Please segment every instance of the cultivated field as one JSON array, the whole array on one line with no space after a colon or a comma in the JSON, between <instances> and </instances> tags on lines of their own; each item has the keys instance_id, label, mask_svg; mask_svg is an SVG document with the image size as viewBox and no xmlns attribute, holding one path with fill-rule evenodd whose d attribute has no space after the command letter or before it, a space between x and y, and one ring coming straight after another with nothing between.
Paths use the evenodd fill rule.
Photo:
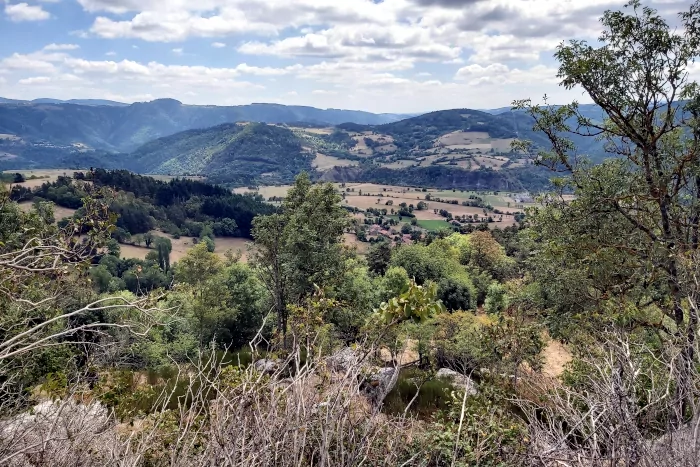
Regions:
<instances>
[{"instance_id":1,"label":"cultivated field","mask_svg":"<svg viewBox=\"0 0 700 467\"><path fill-rule=\"evenodd\" d=\"M55 205L53 206L54 218L57 221L67 217L71 217L75 214L76 210ZM30 210L33 206L33 202L30 201L26 202L19 203L19 208L26 212Z\"/></svg>"},{"instance_id":2,"label":"cultivated field","mask_svg":"<svg viewBox=\"0 0 700 467\"><path fill-rule=\"evenodd\" d=\"M181 179L185 179L199 181L203 181L207 178L203 176L174 176L170 175L150 174L143 174L146 176L153 178L157 180L168 182L172 180L177 178Z\"/></svg>"},{"instance_id":3,"label":"cultivated field","mask_svg":"<svg viewBox=\"0 0 700 467\"><path fill-rule=\"evenodd\" d=\"M241 261L247 261L247 246L251 241L247 239L222 237L215 239L216 248L214 252L223 258L226 252L230 250L234 252L240 251L242 255ZM193 239L189 237L182 237L178 239L174 239L171 235L157 231L150 232L155 236L165 237L170 239L173 247L170 258L173 263L183 258L194 245ZM121 257L128 258L144 259L149 252L154 250L146 248L145 246L139 246L127 244L121 244Z\"/></svg>"},{"instance_id":4,"label":"cultivated field","mask_svg":"<svg viewBox=\"0 0 700 467\"><path fill-rule=\"evenodd\" d=\"M334 167L353 166L358 165L358 162L346 159L342 159L332 156L325 155L318 152L312 164L312 166L320 170L326 170Z\"/></svg>"},{"instance_id":5,"label":"cultivated field","mask_svg":"<svg viewBox=\"0 0 700 467\"><path fill-rule=\"evenodd\" d=\"M32 170L8 170L3 172L12 174L19 173L23 175L27 179L32 176L37 177L36 179L31 180L27 180L19 185L29 188L37 187L47 182L53 182L57 180L59 176L65 176L72 177L75 171L68 169L36 169Z\"/></svg>"}]
</instances>

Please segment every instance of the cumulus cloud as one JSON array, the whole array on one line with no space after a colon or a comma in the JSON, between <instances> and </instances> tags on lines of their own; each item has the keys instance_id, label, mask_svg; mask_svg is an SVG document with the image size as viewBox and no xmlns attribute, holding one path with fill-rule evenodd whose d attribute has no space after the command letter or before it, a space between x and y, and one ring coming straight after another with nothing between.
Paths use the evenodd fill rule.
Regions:
<instances>
[{"instance_id":1,"label":"cumulus cloud","mask_svg":"<svg viewBox=\"0 0 700 467\"><path fill-rule=\"evenodd\" d=\"M11 21L17 22L34 21L42 21L50 18L50 14L40 6L30 5L26 3L19 3L17 4L6 4L4 10L5 13Z\"/></svg>"},{"instance_id":2,"label":"cumulus cloud","mask_svg":"<svg viewBox=\"0 0 700 467\"><path fill-rule=\"evenodd\" d=\"M479 0L172 0L76 0L93 19L79 37L121 40L130 39L126 49L116 49L124 60L110 58L116 54L107 51L106 60L85 60L71 44L52 44L35 53L9 55L0 61L0 74L7 82L3 89L17 85L20 92L40 94L44 88L67 94L75 88L81 96L91 92L124 96L182 96L191 103L240 103L276 100L283 96L296 103L386 111L416 111L453 107L480 108L507 105L512 99L547 94L569 100L571 93L556 86L556 71L552 53L559 42L569 38L595 40L600 31L599 15L608 8L620 9L627 0ZM649 4L665 13L672 24L677 24L676 11L687 8L689 0L649 0ZM205 54L196 53L202 46L230 50L233 63L212 67ZM182 54L181 66L165 65L156 53ZM5 0L5 7L37 5L37 0ZM20 85L19 81L45 77L52 81ZM157 43L137 50L139 41Z\"/></svg>"}]
</instances>

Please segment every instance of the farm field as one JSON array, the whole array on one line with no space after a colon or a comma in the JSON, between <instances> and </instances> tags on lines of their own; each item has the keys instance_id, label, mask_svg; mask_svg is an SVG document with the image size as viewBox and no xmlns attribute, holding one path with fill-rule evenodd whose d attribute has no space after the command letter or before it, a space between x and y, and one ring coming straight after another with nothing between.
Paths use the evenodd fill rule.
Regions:
<instances>
[{"instance_id":1,"label":"farm field","mask_svg":"<svg viewBox=\"0 0 700 467\"><path fill-rule=\"evenodd\" d=\"M226 251L231 250L235 253L239 250L242 254L241 262L247 262L247 246L251 240L240 238L235 238L221 237L215 239L216 248L214 252L224 259ZM171 235L158 231L150 232L155 236L165 237L170 239L173 247L170 258L173 263L183 258L194 245L193 239L189 237L181 237L175 240ZM120 244L122 258L144 259L149 252L154 250L145 247L128 244Z\"/></svg>"},{"instance_id":2,"label":"farm field","mask_svg":"<svg viewBox=\"0 0 700 467\"><path fill-rule=\"evenodd\" d=\"M241 262L247 263L249 254L248 249L253 244L250 239L242 238L218 237L215 241L216 248L214 252L222 258L225 258L226 251L230 250L235 254L241 252ZM155 236L165 237L171 240L173 248L171 254L171 263L175 263L184 257L187 253L194 245L193 238L187 237L182 237L178 239L174 239L171 235L158 231L150 232ZM120 244L121 258L127 258L144 259L149 252L154 250L141 246L126 244ZM359 254L363 255L366 254L369 248L369 244L358 241L355 234L347 233L344 236L345 244L352 247L356 247Z\"/></svg>"},{"instance_id":3,"label":"farm field","mask_svg":"<svg viewBox=\"0 0 700 467\"><path fill-rule=\"evenodd\" d=\"M318 169L323 170L329 169L334 167L353 166L358 165L358 162L350 160L337 158L337 157L325 155L318 152L312 164L312 166Z\"/></svg>"},{"instance_id":4,"label":"farm field","mask_svg":"<svg viewBox=\"0 0 700 467\"><path fill-rule=\"evenodd\" d=\"M71 217L75 214L76 210L59 206L54 204L53 209L54 215L54 219L57 221L67 217ZM33 206L33 202L29 201L27 202L23 202L19 203L19 208L26 212L30 210Z\"/></svg>"},{"instance_id":5,"label":"farm field","mask_svg":"<svg viewBox=\"0 0 700 467\"><path fill-rule=\"evenodd\" d=\"M47 182L53 182L57 180L59 176L67 176L72 177L75 171L68 169L34 169L30 170L9 170L2 172L13 174L18 173L22 174L26 179L32 176L37 177L36 179L28 180L22 183L16 184L29 188L37 187Z\"/></svg>"},{"instance_id":6,"label":"farm field","mask_svg":"<svg viewBox=\"0 0 700 467\"><path fill-rule=\"evenodd\" d=\"M414 212L418 220L443 220L442 216L435 214L434 209L444 209L456 216L471 215L484 216L483 208L462 206L461 202L468 200L470 196L479 196L487 203L504 212L512 212L521 211L530 206L535 206L534 202L524 203L517 199L518 193L499 192L496 196L492 191L487 192L439 190L428 189L424 191L409 187L363 183L348 183L343 186L335 182L336 189L345 194L344 205L365 210L369 208L388 209L398 210L398 206L403 203L416 205L420 201L425 201L428 205L428 209ZM292 185L281 186L262 186L257 190L252 190L248 188L238 188L233 191L239 193L246 193L257 192L267 199L271 197L284 197ZM504 214L501 222L493 222L491 226L506 227L516 223L513 215ZM437 201L426 201L425 197L429 194L447 201L455 200L461 203L456 205ZM388 200L394 201L392 206L385 205ZM500 214L493 217L499 218Z\"/></svg>"},{"instance_id":7,"label":"farm field","mask_svg":"<svg viewBox=\"0 0 700 467\"><path fill-rule=\"evenodd\" d=\"M418 220L417 225L422 228L428 230L438 230L444 228L449 228L450 224L443 220Z\"/></svg>"}]
</instances>

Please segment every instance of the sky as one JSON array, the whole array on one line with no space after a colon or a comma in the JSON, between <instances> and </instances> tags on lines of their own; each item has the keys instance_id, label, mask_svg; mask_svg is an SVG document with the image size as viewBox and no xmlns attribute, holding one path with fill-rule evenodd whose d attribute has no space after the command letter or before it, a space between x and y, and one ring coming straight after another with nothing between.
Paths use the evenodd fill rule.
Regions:
<instances>
[{"instance_id":1,"label":"sky","mask_svg":"<svg viewBox=\"0 0 700 467\"><path fill-rule=\"evenodd\" d=\"M396 113L422 112L453 108L485 109L509 106L514 99L531 98L538 101L545 93L553 103L588 102L580 90L568 91L560 87L553 53L560 42L571 39L595 40L601 29L599 18L606 9L622 9L624 0L0 0L0 96L8 98L108 99L131 103L169 97L191 105L235 105L263 102ZM657 9L672 23L677 23L677 13L687 9L691 1L655 0L644 3Z\"/></svg>"}]
</instances>

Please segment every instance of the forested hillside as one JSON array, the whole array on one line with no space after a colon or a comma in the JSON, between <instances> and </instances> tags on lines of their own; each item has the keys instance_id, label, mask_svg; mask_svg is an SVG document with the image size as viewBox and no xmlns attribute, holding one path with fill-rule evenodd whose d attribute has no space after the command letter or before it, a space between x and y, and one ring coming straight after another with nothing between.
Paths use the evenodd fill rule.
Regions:
<instances>
[{"instance_id":1,"label":"forested hillside","mask_svg":"<svg viewBox=\"0 0 700 467\"><path fill-rule=\"evenodd\" d=\"M5 134L19 138L29 143L41 142L58 146L82 145L88 148L113 152L128 152L149 141L185 130L210 127L218 124L245 121L272 123L281 123L301 121L329 125L351 122L366 124L384 123L397 120L399 116L373 114L366 112L329 109L325 110L308 107L271 104L255 104L229 107L184 105L173 99L160 99L151 102L135 103L127 106L111 105L91 105L68 103L26 103L22 102L0 103L0 137Z\"/></svg>"},{"instance_id":2,"label":"forested hillside","mask_svg":"<svg viewBox=\"0 0 700 467\"><path fill-rule=\"evenodd\" d=\"M130 154L120 156L120 166L139 172L176 175L194 174L207 176L210 181L232 186L268 185L290 183L299 172L315 170L315 175L322 180L344 182L360 181L402 185L427 186L438 188L540 190L548 185L547 172L532 165L530 156L534 152L513 151L511 144L519 134L544 144L543 137L525 127L532 124L532 118L521 112L519 118L492 116L482 112L461 109L436 112L387 125L371 127L348 123L333 127L304 123L281 125L250 124L244 123L222 125L202 130L191 130L150 142ZM513 125L522 125L522 132Z\"/></svg>"},{"instance_id":3,"label":"forested hillside","mask_svg":"<svg viewBox=\"0 0 700 467\"><path fill-rule=\"evenodd\" d=\"M309 151L303 149L301 141L288 129L270 125L252 123L250 124L227 124L203 130L193 130L157 140L142 146L129 156L129 161L124 163L131 169L144 173L179 175L198 174L206 175L211 181L236 186L247 186L262 183L271 184L291 182L298 173L311 170L311 163L314 157Z\"/></svg>"}]
</instances>

